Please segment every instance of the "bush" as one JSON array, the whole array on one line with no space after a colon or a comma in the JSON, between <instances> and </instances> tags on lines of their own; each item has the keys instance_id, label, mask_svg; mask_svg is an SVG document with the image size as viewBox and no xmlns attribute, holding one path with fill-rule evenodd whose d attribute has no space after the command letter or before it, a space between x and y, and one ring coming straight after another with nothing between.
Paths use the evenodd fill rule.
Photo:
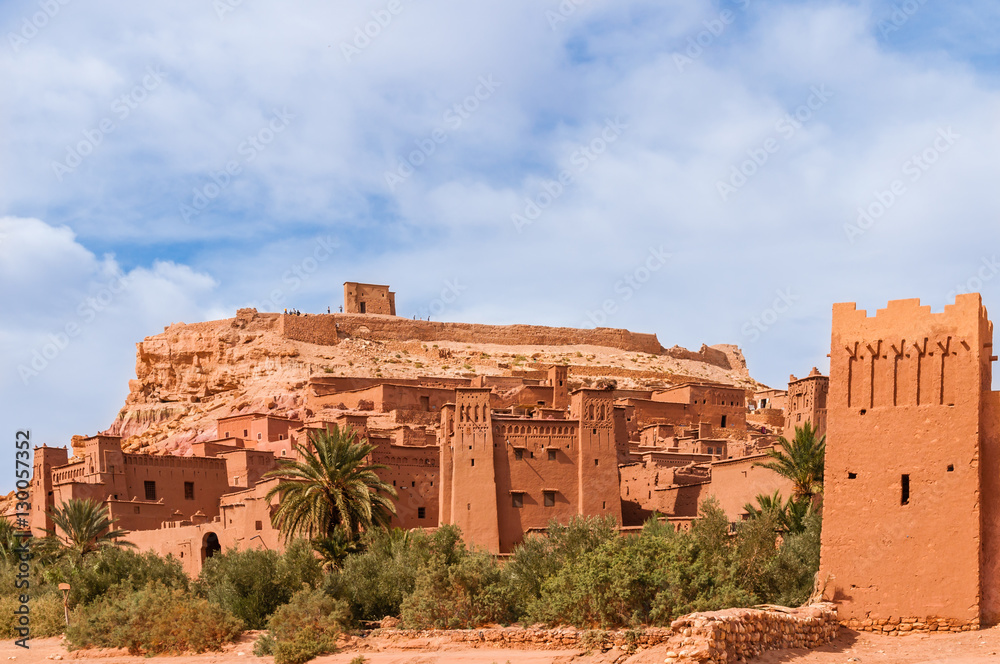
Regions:
<instances>
[{"instance_id":1,"label":"bush","mask_svg":"<svg viewBox=\"0 0 1000 664\"><path fill-rule=\"evenodd\" d=\"M277 609L268 621L270 641L261 645L260 651L273 650L276 664L301 664L315 657L334 652L336 648L336 642L349 618L349 609L346 602L335 600L319 590L303 589L294 595L289 603Z\"/></svg>"},{"instance_id":2,"label":"bush","mask_svg":"<svg viewBox=\"0 0 1000 664\"><path fill-rule=\"evenodd\" d=\"M30 638L41 638L60 635L65 631L65 617L62 596L57 592L53 592L49 589L38 592L29 589L30 600L28 604L30 613ZM16 639L20 637L15 630L18 616L13 613L21 606L17 594L12 594L0 597L0 639Z\"/></svg>"},{"instance_id":3,"label":"bush","mask_svg":"<svg viewBox=\"0 0 1000 664\"><path fill-rule=\"evenodd\" d=\"M322 579L321 567L307 541L298 541L291 544L284 556L269 550L234 550L208 558L196 583L197 592L215 605L228 611L242 621L245 629L265 629L269 617L280 606L288 602L294 592L304 586L314 588Z\"/></svg>"},{"instance_id":4,"label":"bush","mask_svg":"<svg viewBox=\"0 0 1000 664\"><path fill-rule=\"evenodd\" d=\"M511 592L506 576L494 556L483 552L470 553L463 547L458 554L458 559L449 563L444 556L436 557L418 573L413 593L404 599L401 609L402 621L410 628L469 628L491 623L508 623L513 621Z\"/></svg>"},{"instance_id":5,"label":"bush","mask_svg":"<svg viewBox=\"0 0 1000 664\"><path fill-rule=\"evenodd\" d=\"M170 556L162 558L152 551L141 553L108 545L78 561L64 560L53 570L71 585L70 600L71 607L81 604L89 604L117 586L133 590L141 589L153 582L158 582L166 587L184 590L188 589L188 579L179 561Z\"/></svg>"},{"instance_id":6,"label":"bush","mask_svg":"<svg viewBox=\"0 0 1000 664\"><path fill-rule=\"evenodd\" d=\"M222 645L235 639L242 632L240 622L231 614L182 590L169 588L159 583L155 582L137 592L120 587L114 588L108 595L78 609L73 615L65 636L71 649L97 647L127 648L130 654L179 654L186 651L199 652L222 649Z\"/></svg>"},{"instance_id":7,"label":"bush","mask_svg":"<svg viewBox=\"0 0 1000 664\"><path fill-rule=\"evenodd\" d=\"M429 537L422 531L405 532L397 529L390 532L376 531L367 536L363 543L364 553L347 557L340 572L335 572L328 578L327 592L344 599L350 604L352 614L356 620L376 621L388 616L399 616L404 597L413 592L417 569L425 558Z\"/></svg>"}]
</instances>

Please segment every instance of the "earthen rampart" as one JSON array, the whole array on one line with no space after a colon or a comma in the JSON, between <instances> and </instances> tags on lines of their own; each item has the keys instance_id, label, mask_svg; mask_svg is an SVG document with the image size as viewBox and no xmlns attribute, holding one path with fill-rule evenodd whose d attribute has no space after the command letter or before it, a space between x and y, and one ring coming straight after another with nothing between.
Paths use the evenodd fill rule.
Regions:
<instances>
[{"instance_id":1,"label":"earthen rampart","mask_svg":"<svg viewBox=\"0 0 1000 664\"><path fill-rule=\"evenodd\" d=\"M587 329L561 328L525 325L494 325L412 320L389 316L350 314L321 314L300 316L281 315L279 330L285 338L321 345L332 345L344 338L359 338L384 341L453 341L461 343L494 344L513 346L544 346L591 345L652 354L661 354L663 349L654 334L635 333L622 329L607 328Z\"/></svg>"}]
</instances>

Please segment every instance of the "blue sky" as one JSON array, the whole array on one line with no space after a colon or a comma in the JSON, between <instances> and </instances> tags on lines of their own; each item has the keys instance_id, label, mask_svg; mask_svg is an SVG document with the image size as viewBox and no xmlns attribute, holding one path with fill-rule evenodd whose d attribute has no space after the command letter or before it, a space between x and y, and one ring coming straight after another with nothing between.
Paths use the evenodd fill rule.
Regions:
<instances>
[{"instance_id":1,"label":"blue sky","mask_svg":"<svg viewBox=\"0 0 1000 664\"><path fill-rule=\"evenodd\" d=\"M8 0L0 4L0 279L0 394L7 432L30 426L36 443L65 444L73 433L92 434L112 423L134 375L135 343L173 322L231 317L239 306L317 311L340 304L344 280L390 283L397 291L398 313L461 321L578 326L599 324L656 333L664 346L734 343L743 347L753 376L776 387L816 365L826 371L831 304L847 300L872 310L892 299L918 297L938 310L959 291L978 290L997 316L998 199L1000 6L993 2L847 2L515 0L499 3L368 0L342 8L305 0L291 6L247 0L150 3ZM338 247L333 257L314 265L308 260L319 242Z\"/></svg>"}]
</instances>

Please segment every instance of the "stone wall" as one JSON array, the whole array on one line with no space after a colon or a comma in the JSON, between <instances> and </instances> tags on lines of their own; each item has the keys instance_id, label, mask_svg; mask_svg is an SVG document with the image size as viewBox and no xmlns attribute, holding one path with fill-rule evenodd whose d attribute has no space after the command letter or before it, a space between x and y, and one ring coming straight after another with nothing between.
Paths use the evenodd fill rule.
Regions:
<instances>
[{"instance_id":1,"label":"stone wall","mask_svg":"<svg viewBox=\"0 0 1000 664\"><path fill-rule=\"evenodd\" d=\"M670 628L654 628L609 631L568 628L550 629L513 627L464 630L412 630L380 629L361 633L384 640L404 642L414 639L429 639L495 648L566 649L576 648L598 650L616 648L628 651L655 647L662 650L668 664L721 664L754 657L766 651L788 648L816 648L829 642L837 636L839 627L835 605L823 603L797 609L735 609L687 615L673 622Z\"/></svg>"},{"instance_id":2,"label":"stone wall","mask_svg":"<svg viewBox=\"0 0 1000 664\"><path fill-rule=\"evenodd\" d=\"M671 627L676 634L668 641L665 664L711 663L718 664L757 657L765 651L792 648L816 648L833 640L838 635L839 627L836 606L830 603L820 603L798 609L767 610L749 609L733 609L685 616L673 622Z\"/></svg>"},{"instance_id":3,"label":"stone wall","mask_svg":"<svg viewBox=\"0 0 1000 664\"><path fill-rule=\"evenodd\" d=\"M960 620L937 617L911 618L891 617L886 619L872 619L874 618L844 620L841 624L850 629L892 635L904 635L910 633L943 632L955 632L974 631L980 629L980 624L978 620L966 622Z\"/></svg>"}]
</instances>

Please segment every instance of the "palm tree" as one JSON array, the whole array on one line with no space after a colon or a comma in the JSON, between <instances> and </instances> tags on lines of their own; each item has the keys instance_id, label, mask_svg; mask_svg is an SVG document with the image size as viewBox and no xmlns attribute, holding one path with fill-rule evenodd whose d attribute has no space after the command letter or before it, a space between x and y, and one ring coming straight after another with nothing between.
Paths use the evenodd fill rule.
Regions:
<instances>
[{"instance_id":1,"label":"palm tree","mask_svg":"<svg viewBox=\"0 0 1000 664\"><path fill-rule=\"evenodd\" d=\"M58 507L49 511L50 517L56 528L52 530L45 529L49 536L63 550L82 557L107 545L135 547L133 543L121 539L128 531L113 529L114 521L109 516L107 508L99 502L89 499L70 499Z\"/></svg>"},{"instance_id":2,"label":"palm tree","mask_svg":"<svg viewBox=\"0 0 1000 664\"><path fill-rule=\"evenodd\" d=\"M6 562L14 564L18 563L19 550L23 542L27 540L22 534L23 531L18 530L12 523L5 518L0 517L0 559Z\"/></svg>"},{"instance_id":3,"label":"palm tree","mask_svg":"<svg viewBox=\"0 0 1000 664\"><path fill-rule=\"evenodd\" d=\"M355 442L356 432L348 427L341 429L334 424L330 429L310 433L310 446L295 445L301 460L279 459L279 468L264 475L284 479L267 493L267 500L278 494L281 499L271 520L288 541L298 535L313 539L332 538L339 528L350 538L373 527L387 527L396 510L393 501L398 495L393 487L379 478L375 471L387 466L365 464L366 457L376 448L365 440Z\"/></svg>"},{"instance_id":4,"label":"palm tree","mask_svg":"<svg viewBox=\"0 0 1000 664\"><path fill-rule=\"evenodd\" d=\"M756 495L757 507L751 503L744 504L744 511L748 514L750 519L754 519L769 515L774 515L779 526L786 531L792 534L800 533L804 531L806 527L805 519L813 510L812 500L792 497L784 502L778 490L772 495L762 494Z\"/></svg>"},{"instance_id":5,"label":"palm tree","mask_svg":"<svg viewBox=\"0 0 1000 664\"><path fill-rule=\"evenodd\" d=\"M795 436L791 442L782 437L778 439L782 449L770 449L765 453L773 460L758 466L767 468L792 481L794 497L798 499L806 499L811 500L822 491L825 449L825 435L817 441L816 432L809 421L801 427L795 427Z\"/></svg>"}]
</instances>

